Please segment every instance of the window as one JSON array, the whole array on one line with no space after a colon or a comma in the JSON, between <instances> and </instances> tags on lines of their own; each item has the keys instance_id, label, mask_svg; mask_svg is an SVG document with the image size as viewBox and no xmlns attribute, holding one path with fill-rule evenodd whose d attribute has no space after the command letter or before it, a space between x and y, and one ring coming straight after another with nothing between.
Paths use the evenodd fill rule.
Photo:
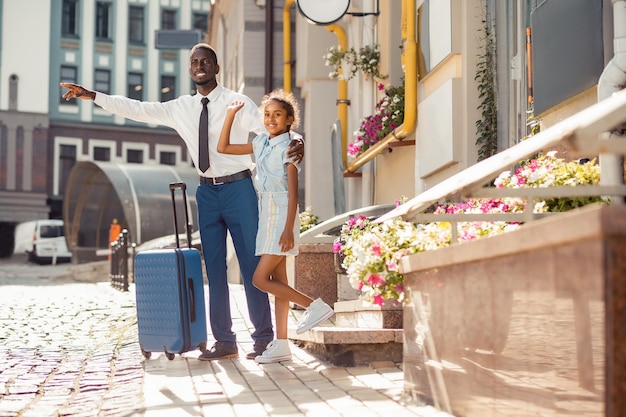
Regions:
<instances>
[{"instance_id":1,"label":"window","mask_svg":"<svg viewBox=\"0 0 626 417\"><path fill-rule=\"evenodd\" d=\"M128 149L127 152L127 162L130 163L142 163L143 161L143 151L141 150Z\"/></svg>"},{"instance_id":2,"label":"window","mask_svg":"<svg viewBox=\"0 0 626 417\"><path fill-rule=\"evenodd\" d=\"M174 152L166 152L162 151L161 153L160 151L160 164L165 165L176 165L176 153Z\"/></svg>"},{"instance_id":3,"label":"window","mask_svg":"<svg viewBox=\"0 0 626 417\"><path fill-rule=\"evenodd\" d=\"M176 78L172 76L161 76L161 102L169 101L176 98Z\"/></svg>"},{"instance_id":4,"label":"window","mask_svg":"<svg viewBox=\"0 0 626 417\"><path fill-rule=\"evenodd\" d=\"M62 9L62 20L61 24L62 36L71 37L78 37L78 0L63 0Z\"/></svg>"},{"instance_id":5,"label":"window","mask_svg":"<svg viewBox=\"0 0 626 417\"><path fill-rule=\"evenodd\" d=\"M60 73L60 82L77 83L77 68L73 66L62 66ZM68 102L61 96L65 93L65 89L59 86L60 90L60 95L59 93L60 103L66 104L69 103L75 104L77 99L72 99L72 101Z\"/></svg>"},{"instance_id":6,"label":"window","mask_svg":"<svg viewBox=\"0 0 626 417\"><path fill-rule=\"evenodd\" d=\"M144 10L142 7L130 6L129 11L129 42L136 44L144 44Z\"/></svg>"},{"instance_id":7,"label":"window","mask_svg":"<svg viewBox=\"0 0 626 417\"><path fill-rule=\"evenodd\" d=\"M207 14L199 13L194 13L193 16L193 29L199 30L203 32L203 33L207 31L208 16Z\"/></svg>"},{"instance_id":8,"label":"window","mask_svg":"<svg viewBox=\"0 0 626 417\"><path fill-rule=\"evenodd\" d=\"M128 73L128 86L127 97L137 100L142 101L143 99L143 74L137 73Z\"/></svg>"},{"instance_id":9,"label":"window","mask_svg":"<svg viewBox=\"0 0 626 417\"><path fill-rule=\"evenodd\" d=\"M68 182L69 175L76 162L76 146L72 145L60 145L60 164L59 168L60 170L59 174L60 179L59 188L59 193L63 195Z\"/></svg>"},{"instance_id":10,"label":"window","mask_svg":"<svg viewBox=\"0 0 626 417\"><path fill-rule=\"evenodd\" d=\"M603 2L552 0L543 2L531 11L532 33L533 43L532 47L533 57L532 65L534 112L540 114L596 85L604 69L604 33L602 25L604 10ZM572 51L577 51L574 57Z\"/></svg>"},{"instance_id":11,"label":"window","mask_svg":"<svg viewBox=\"0 0 626 417\"><path fill-rule=\"evenodd\" d=\"M42 225L40 228L40 237L43 238L54 238L64 236L63 230L63 226L59 225Z\"/></svg>"},{"instance_id":12,"label":"window","mask_svg":"<svg viewBox=\"0 0 626 417\"><path fill-rule=\"evenodd\" d=\"M110 76L110 70L95 69L94 85L94 89L101 92L106 94L110 94L110 87L111 83Z\"/></svg>"},{"instance_id":13,"label":"window","mask_svg":"<svg viewBox=\"0 0 626 417\"><path fill-rule=\"evenodd\" d=\"M174 10L168 10L164 9L163 11L162 9L161 20L161 29L168 30L173 30L177 28L176 17L176 11Z\"/></svg>"},{"instance_id":14,"label":"window","mask_svg":"<svg viewBox=\"0 0 626 417\"><path fill-rule=\"evenodd\" d=\"M96 161L110 161L111 150L107 147L94 147L93 152L93 159Z\"/></svg>"},{"instance_id":15,"label":"window","mask_svg":"<svg viewBox=\"0 0 626 417\"><path fill-rule=\"evenodd\" d=\"M96 2L96 31L95 35L97 39L102 39L107 40L111 39L111 24L110 20L111 14L111 3L105 2Z\"/></svg>"}]
</instances>

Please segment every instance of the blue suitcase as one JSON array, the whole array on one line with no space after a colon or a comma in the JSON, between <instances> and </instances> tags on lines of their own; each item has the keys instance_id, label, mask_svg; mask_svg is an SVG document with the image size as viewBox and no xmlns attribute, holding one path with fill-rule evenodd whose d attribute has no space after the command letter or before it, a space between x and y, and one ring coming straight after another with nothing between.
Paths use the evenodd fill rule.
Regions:
<instances>
[{"instance_id":1,"label":"blue suitcase","mask_svg":"<svg viewBox=\"0 0 626 417\"><path fill-rule=\"evenodd\" d=\"M170 188L174 214L174 223L176 238L176 248L139 251L135 256L135 276L136 304L139 342L142 353L147 360L151 357L151 352L164 352L167 358L171 360L178 354L196 349L205 350L207 342L207 329L201 256L199 251L191 246L191 228L187 204L185 183L171 183ZM175 199L175 192L178 188L182 189L187 239L187 248L180 248Z\"/></svg>"}]
</instances>

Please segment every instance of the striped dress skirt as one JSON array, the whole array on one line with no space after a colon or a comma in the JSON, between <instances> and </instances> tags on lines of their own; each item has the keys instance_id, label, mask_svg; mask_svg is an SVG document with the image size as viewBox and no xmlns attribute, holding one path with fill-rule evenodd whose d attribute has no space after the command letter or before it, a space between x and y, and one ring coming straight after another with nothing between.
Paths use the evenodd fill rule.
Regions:
<instances>
[{"instance_id":1,"label":"striped dress skirt","mask_svg":"<svg viewBox=\"0 0 626 417\"><path fill-rule=\"evenodd\" d=\"M256 241L256 255L259 256L264 254L283 255L297 255L299 246L300 225L298 213L296 215L294 225L294 246L289 252L281 252L279 241L284 229L287 215L288 205L288 192L259 192L259 223Z\"/></svg>"}]
</instances>

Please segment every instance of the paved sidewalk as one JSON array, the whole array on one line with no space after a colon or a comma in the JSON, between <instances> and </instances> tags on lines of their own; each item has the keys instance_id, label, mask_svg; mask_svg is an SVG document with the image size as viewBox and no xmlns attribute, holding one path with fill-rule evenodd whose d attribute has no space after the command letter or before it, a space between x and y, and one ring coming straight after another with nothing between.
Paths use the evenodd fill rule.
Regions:
<instances>
[{"instance_id":1,"label":"paved sidewalk","mask_svg":"<svg viewBox=\"0 0 626 417\"><path fill-rule=\"evenodd\" d=\"M325 363L292 344L293 360L277 364L260 365L244 358L252 343L243 289L240 285L231 286L234 327L238 337L240 358L209 362L197 361L198 351L177 355L171 362L163 354L153 353L151 359L145 361L138 346L133 286L129 292L114 290L107 282L80 283L13 272L4 268L0 275L0 383L0 417L91 416L141 416L145 417L212 416L226 417L271 416L395 416L449 416L428 406L421 406L406 398L403 391L403 373L398 363L378 362L366 367L340 368Z\"/></svg>"}]
</instances>

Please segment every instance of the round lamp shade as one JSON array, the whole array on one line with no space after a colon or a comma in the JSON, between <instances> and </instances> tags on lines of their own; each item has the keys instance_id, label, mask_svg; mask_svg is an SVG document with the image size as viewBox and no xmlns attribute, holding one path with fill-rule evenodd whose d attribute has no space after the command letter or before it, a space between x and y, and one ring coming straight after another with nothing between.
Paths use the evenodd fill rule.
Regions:
<instances>
[{"instance_id":1,"label":"round lamp shade","mask_svg":"<svg viewBox=\"0 0 626 417\"><path fill-rule=\"evenodd\" d=\"M297 0L297 4L300 11L303 16L310 21L316 24L323 25L327 25L335 22L341 18L347 11L351 0Z\"/></svg>"}]
</instances>

